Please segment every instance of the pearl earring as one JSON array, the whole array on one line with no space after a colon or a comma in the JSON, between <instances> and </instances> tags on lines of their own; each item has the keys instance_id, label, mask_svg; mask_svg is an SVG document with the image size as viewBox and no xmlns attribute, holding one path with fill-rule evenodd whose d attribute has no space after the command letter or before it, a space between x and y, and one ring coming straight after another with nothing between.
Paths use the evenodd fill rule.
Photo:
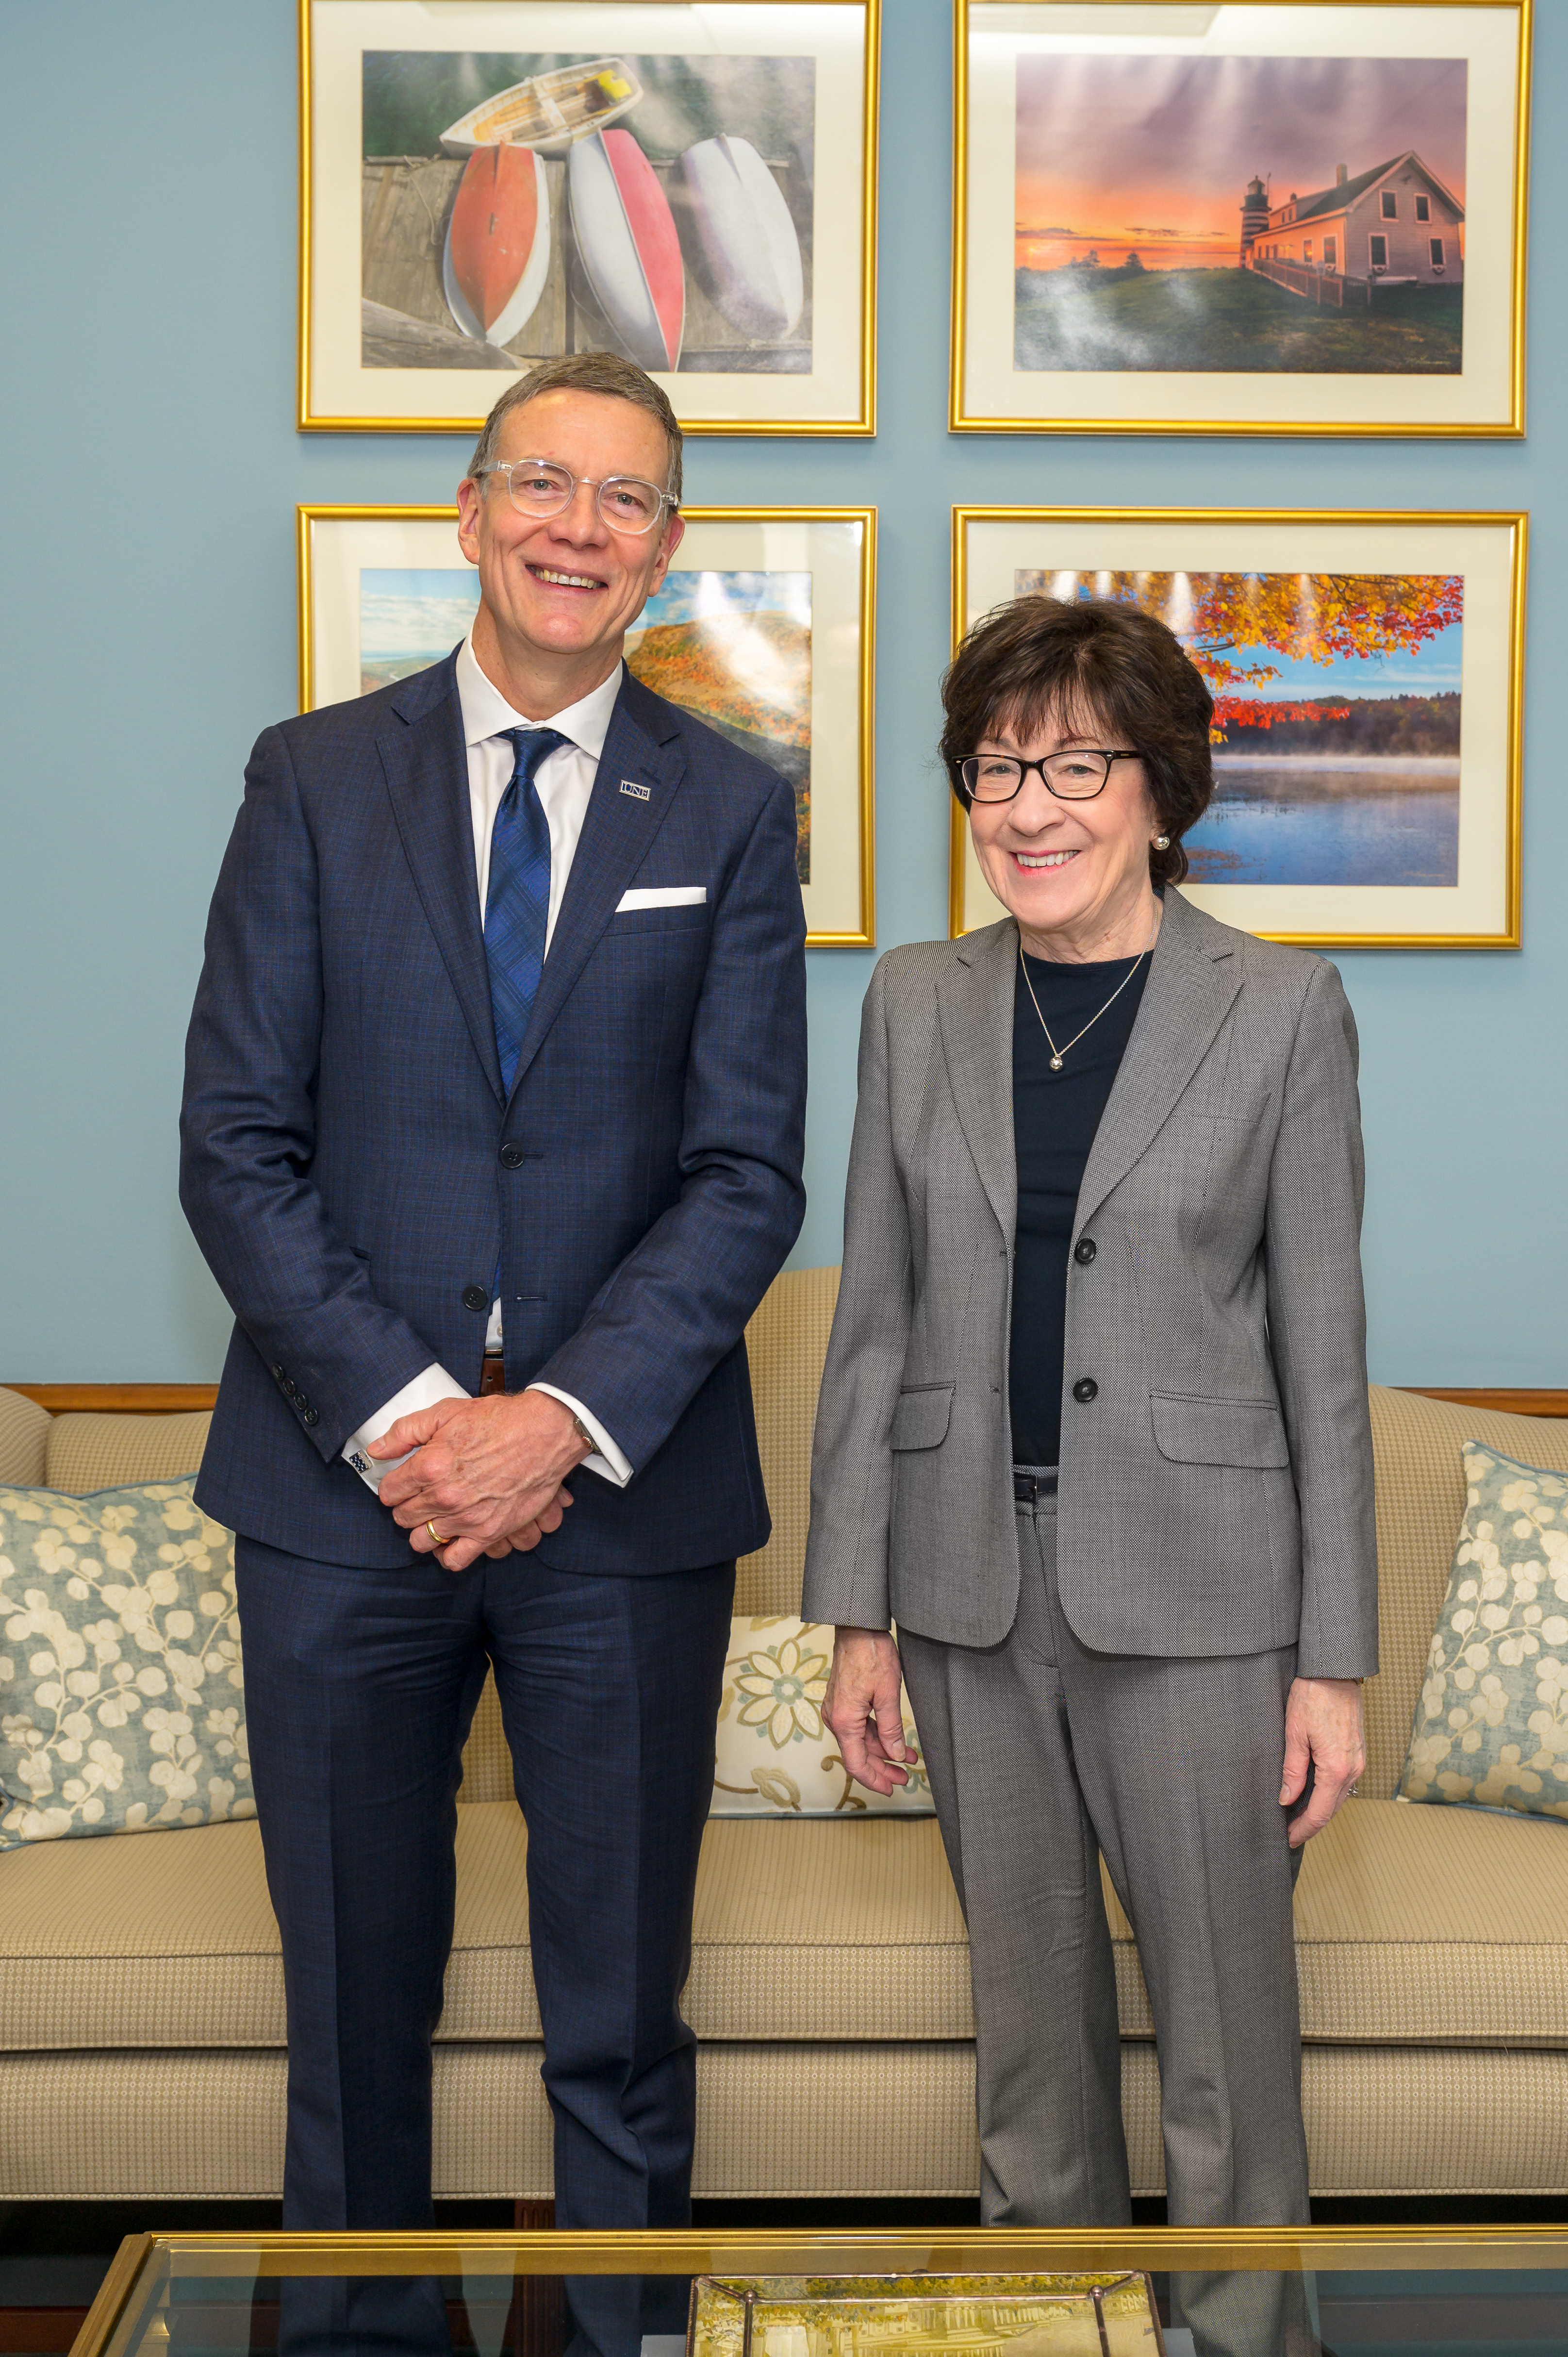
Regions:
<instances>
[{"instance_id":1,"label":"pearl earring","mask_svg":"<svg viewBox=\"0 0 1568 2357\"><path fill-rule=\"evenodd\" d=\"M1161 834L1153 838L1153 847L1160 852L1169 849L1171 840L1168 834Z\"/></svg>"}]
</instances>

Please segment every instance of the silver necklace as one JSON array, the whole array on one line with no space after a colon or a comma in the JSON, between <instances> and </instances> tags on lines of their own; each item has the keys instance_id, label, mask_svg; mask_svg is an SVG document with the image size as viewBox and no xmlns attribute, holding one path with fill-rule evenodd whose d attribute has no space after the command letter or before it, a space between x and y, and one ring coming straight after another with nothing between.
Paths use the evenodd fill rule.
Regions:
<instances>
[{"instance_id":1,"label":"silver necklace","mask_svg":"<svg viewBox=\"0 0 1568 2357\"><path fill-rule=\"evenodd\" d=\"M1032 1002L1051 1051L1048 1068L1053 1071L1061 1071L1066 1055L1102 1017L1135 975L1144 957L1149 955L1154 945L1153 942L1137 956L1128 973L1105 1002L1074 1037L1058 1049L1047 1025L1029 976L1020 935L1018 948L1020 968Z\"/></svg>"}]
</instances>

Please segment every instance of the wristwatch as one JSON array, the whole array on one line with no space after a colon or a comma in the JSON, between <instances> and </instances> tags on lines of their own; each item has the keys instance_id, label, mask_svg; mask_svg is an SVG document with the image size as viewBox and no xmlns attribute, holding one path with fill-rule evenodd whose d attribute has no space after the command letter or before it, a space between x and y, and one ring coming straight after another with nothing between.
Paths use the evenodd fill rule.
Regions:
<instances>
[{"instance_id":1,"label":"wristwatch","mask_svg":"<svg viewBox=\"0 0 1568 2357\"><path fill-rule=\"evenodd\" d=\"M597 1453L598 1443L579 1416L574 1412L572 1420L575 1433L587 1443L591 1453Z\"/></svg>"}]
</instances>

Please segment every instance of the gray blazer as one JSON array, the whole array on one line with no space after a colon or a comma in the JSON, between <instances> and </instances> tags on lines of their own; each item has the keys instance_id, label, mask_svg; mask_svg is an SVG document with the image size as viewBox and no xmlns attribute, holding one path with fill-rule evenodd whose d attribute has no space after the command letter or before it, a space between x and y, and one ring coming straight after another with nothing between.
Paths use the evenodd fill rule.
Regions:
<instances>
[{"instance_id":1,"label":"gray blazer","mask_svg":"<svg viewBox=\"0 0 1568 2357\"><path fill-rule=\"evenodd\" d=\"M1084 1174L1069 1263L1058 1536L1060 1600L1081 1641L1103 1652L1163 1656L1241 1654L1297 1644L1300 1675L1356 1676L1377 1669L1376 1555L1359 1240L1363 1188L1355 1024L1333 964L1218 923L1170 889L1141 1006ZM955 942L910 943L878 962L864 1009L842 1283L817 1415L803 1611L816 1620L883 1629L892 1620L935 1640L982 1647L1001 1641L1015 1620L1018 1581L1008 1405L1008 1353L1016 1199L1011 1057L1018 935L1011 919Z\"/></svg>"}]
</instances>

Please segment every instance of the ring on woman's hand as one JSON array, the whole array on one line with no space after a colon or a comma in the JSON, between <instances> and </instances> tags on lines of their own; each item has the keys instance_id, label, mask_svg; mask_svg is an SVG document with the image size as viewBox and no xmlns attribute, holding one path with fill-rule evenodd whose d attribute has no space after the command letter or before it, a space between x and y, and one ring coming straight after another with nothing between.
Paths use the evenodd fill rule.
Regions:
<instances>
[{"instance_id":1,"label":"ring on woman's hand","mask_svg":"<svg viewBox=\"0 0 1568 2357\"><path fill-rule=\"evenodd\" d=\"M437 1550L448 1543L436 1530L433 1521L427 1521L425 1526L431 1537L434 1545Z\"/></svg>"}]
</instances>

